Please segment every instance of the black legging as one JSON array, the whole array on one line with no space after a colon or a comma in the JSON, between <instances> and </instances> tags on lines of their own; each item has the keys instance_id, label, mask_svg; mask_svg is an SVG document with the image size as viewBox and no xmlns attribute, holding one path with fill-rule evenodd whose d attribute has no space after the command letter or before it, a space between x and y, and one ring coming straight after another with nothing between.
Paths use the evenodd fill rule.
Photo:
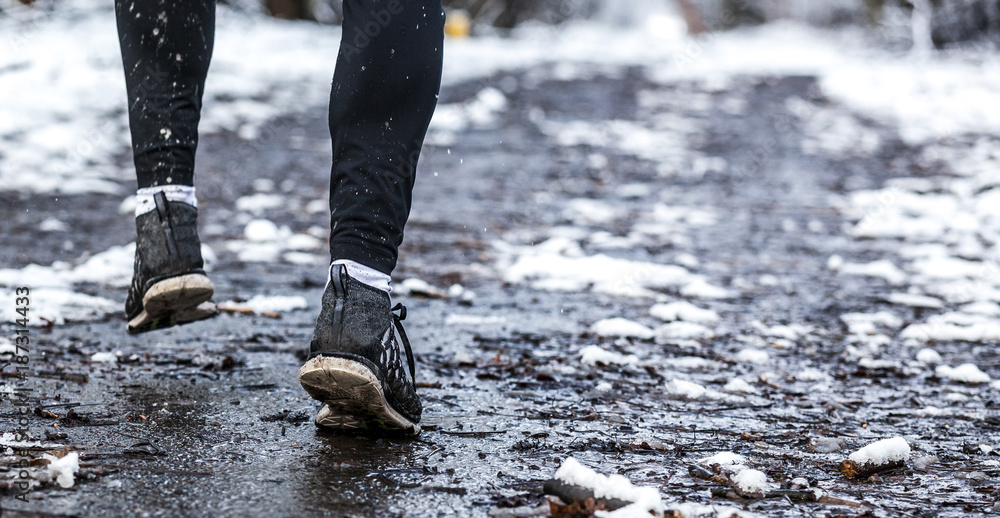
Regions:
<instances>
[{"instance_id":1,"label":"black legging","mask_svg":"<svg viewBox=\"0 0 1000 518\"><path fill-rule=\"evenodd\" d=\"M329 117L333 148L330 201L331 215L330 255L335 259L350 259L389 274L394 267L410 207L418 156L440 89L444 15L440 0L344 0L343 35L332 86ZM139 188L168 184L193 185L194 161L204 86L213 47L216 2L209 0L116 0L116 12L128 94L129 115L135 164Z\"/></svg>"}]
</instances>

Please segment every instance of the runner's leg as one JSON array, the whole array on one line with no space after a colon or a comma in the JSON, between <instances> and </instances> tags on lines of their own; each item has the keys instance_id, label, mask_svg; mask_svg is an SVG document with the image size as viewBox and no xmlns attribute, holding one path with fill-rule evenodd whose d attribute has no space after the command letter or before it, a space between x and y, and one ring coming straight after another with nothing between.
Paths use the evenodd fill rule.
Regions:
<instances>
[{"instance_id":1,"label":"runner's leg","mask_svg":"<svg viewBox=\"0 0 1000 518\"><path fill-rule=\"evenodd\" d=\"M393 270L409 212L417 162L423 140L437 101L442 71L444 16L440 0L344 0L343 35L331 95L329 120L333 146L333 165L331 179L331 257L336 260L349 260L386 274Z\"/></svg>"},{"instance_id":2,"label":"runner's leg","mask_svg":"<svg viewBox=\"0 0 1000 518\"><path fill-rule=\"evenodd\" d=\"M193 186L193 175L203 91L214 43L215 0L116 0L115 4L119 36L127 87L129 118L135 164L139 189L170 184Z\"/></svg>"}]
</instances>

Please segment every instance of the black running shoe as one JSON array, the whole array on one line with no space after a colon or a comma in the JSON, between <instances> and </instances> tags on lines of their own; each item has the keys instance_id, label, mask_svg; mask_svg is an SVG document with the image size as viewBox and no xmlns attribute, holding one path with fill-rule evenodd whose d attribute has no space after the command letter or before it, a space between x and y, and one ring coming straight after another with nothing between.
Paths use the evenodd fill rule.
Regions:
<instances>
[{"instance_id":1,"label":"black running shoe","mask_svg":"<svg viewBox=\"0 0 1000 518\"><path fill-rule=\"evenodd\" d=\"M156 209L136 218L137 238L133 280L126 301L127 333L136 334L209 318L217 313L217 308L210 300L214 293L214 286L205 274L197 230L197 208L186 203L167 200L163 192L154 194Z\"/></svg>"},{"instance_id":2,"label":"black running shoe","mask_svg":"<svg viewBox=\"0 0 1000 518\"><path fill-rule=\"evenodd\" d=\"M300 369L299 380L304 389L315 399L324 403L315 420L318 426L344 431L418 434L422 407L414 386L414 362L412 352L401 323L405 316L405 308L398 304L391 308L388 293L351 278L343 265L332 265L330 280L323 295L321 311L310 346L310 358ZM409 379L400 356L399 342L403 345L409 370Z\"/></svg>"}]
</instances>

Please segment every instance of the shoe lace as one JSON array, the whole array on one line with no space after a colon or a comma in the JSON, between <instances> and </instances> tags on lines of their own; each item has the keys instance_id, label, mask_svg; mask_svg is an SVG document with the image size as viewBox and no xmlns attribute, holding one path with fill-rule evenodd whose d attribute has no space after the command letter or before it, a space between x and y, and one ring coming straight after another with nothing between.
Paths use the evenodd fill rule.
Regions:
<instances>
[{"instance_id":1,"label":"shoe lace","mask_svg":"<svg viewBox=\"0 0 1000 518\"><path fill-rule=\"evenodd\" d=\"M406 307L399 303L392 307L391 312L395 328L402 343L406 354L409 369L411 384L415 387L415 362L411 347L407 336L401 322L406 319Z\"/></svg>"}]
</instances>

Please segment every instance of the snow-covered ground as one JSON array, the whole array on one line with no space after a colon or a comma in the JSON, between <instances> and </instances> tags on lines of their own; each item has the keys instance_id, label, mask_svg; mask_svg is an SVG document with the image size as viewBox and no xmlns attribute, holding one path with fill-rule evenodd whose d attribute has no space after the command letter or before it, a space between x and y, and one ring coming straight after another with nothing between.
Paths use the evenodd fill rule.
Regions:
<instances>
[{"instance_id":1,"label":"snow-covered ground","mask_svg":"<svg viewBox=\"0 0 1000 518\"><path fill-rule=\"evenodd\" d=\"M992 54L972 52L911 59L869 48L862 33L822 31L790 24L773 24L762 28L690 39L673 13L655 10L642 24L626 28L582 21L564 28L530 27L519 30L513 38L481 37L447 42L444 79L446 84L485 76L501 70L554 62L557 77L580 80L595 70L591 65L646 65L659 81L699 80L721 90L735 74L817 74L826 92L859 112L898 123L908 140L925 141L971 132L990 132L1000 129L1000 113L981 107L994 105L1000 93L1000 60ZM112 157L128 147L124 84L113 13L109 4L85 0L60 3L54 13L15 4L0 20L0 93L9 105L0 121L0 140L5 143L0 159L0 185L3 189L42 192L121 192L120 185L111 180L128 180L133 176L128 161L119 165ZM279 114L324 106L340 38L339 28L245 15L219 5L216 46L205 96L202 131L231 130L248 139L255 138L259 124ZM642 156L667 160L678 150L665 149L647 135L664 128L646 128L614 121L609 126L590 127L548 125L559 143L608 140ZM496 90L481 95L474 107L441 106L430 141L439 141L471 124L488 124L490 111L502 106L502 99ZM816 130L832 127L851 133L852 128L833 114L819 114ZM829 142L817 131L818 147L848 145L852 140Z\"/></svg>"}]
</instances>

